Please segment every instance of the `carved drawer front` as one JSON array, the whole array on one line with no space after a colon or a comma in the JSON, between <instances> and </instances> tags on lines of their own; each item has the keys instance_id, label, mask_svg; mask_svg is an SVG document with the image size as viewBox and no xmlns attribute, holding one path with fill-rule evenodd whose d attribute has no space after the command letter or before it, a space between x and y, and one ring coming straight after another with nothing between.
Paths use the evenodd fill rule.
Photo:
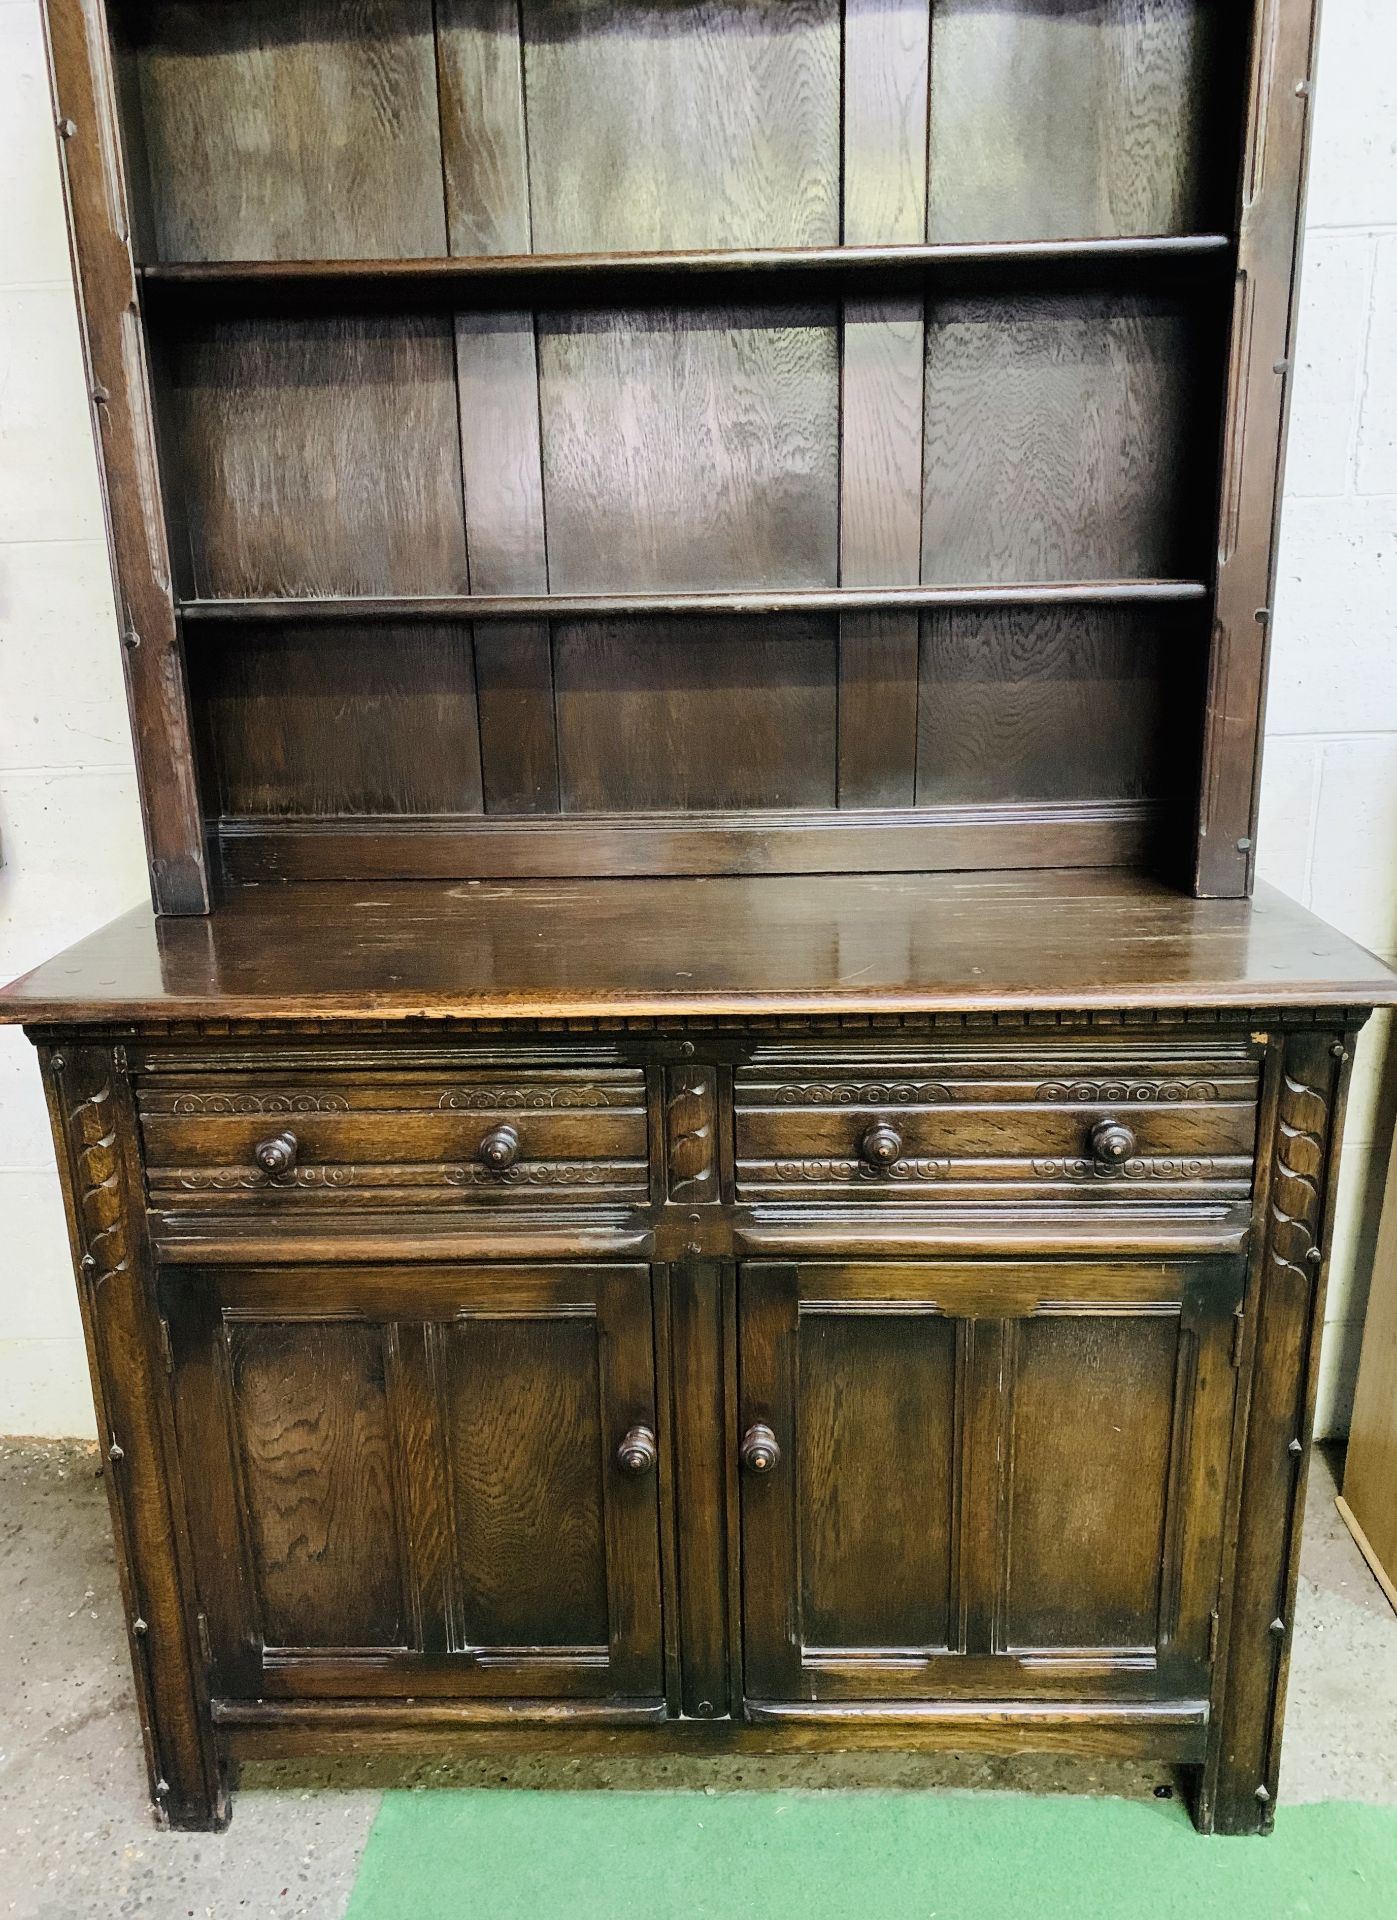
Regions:
<instances>
[{"instance_id":1,"label":"carved drawer front","mask_svg":"<svg viewBox=\"0 0 1397 1920\"><path fill-rule=\"evenodd\" d=\"M283 1204L300 1208L411 1206L593 1200L641 1201L648 1196L647 1117L643 1073L634 1067L545 1067L515 1071L475 1068L438 1073L260 1071L142 1079L137 1094L152 1204L161 1209L216 1210Z\"/></svg>"},{"instance_id":2,"label":"carved drawer front","mask_svg":"<svg viewBox=\"0 0 1397 1920\"><path fill-rule=\"evenodd\" d=\"M1142 1041L1090 1042L1071 1050L1042 1047L936 1050L919 1059L873 1053L862 1056L771 1046L735 1074L736 1186L744 1200L789 1200L797 1196L878 1202L1055 1199L1059 1201L1244 1200L1252 1186L1259 1079L1259 1049L1243 1039L1156 1048Z\"/></svg>"}]
</instances>

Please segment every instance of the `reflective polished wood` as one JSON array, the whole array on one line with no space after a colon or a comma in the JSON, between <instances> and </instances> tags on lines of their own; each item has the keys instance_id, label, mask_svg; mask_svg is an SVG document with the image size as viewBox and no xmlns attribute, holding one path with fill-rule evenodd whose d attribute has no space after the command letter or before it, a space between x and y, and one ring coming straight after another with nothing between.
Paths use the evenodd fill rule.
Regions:
<instances>
[{"instance_id":1,"label":"reflective polished wood","mask_svg":"<svg viewBox=\"0 0 1397 1920\"><path fill-rule=\"evenodd\" d=\"M0 998L0 1022L239 1019L652 1018L718 1011L729 1015L1163 1007L1374 1006L1397 999L1397 982L1381 962L1273 889L1261 887L1253 901L1199 901L1150 881L1102 874L997 874L644 879L623 881L335 884L233 889L208 920L159 918L142 906L15 982Z\"/></svg>"}]
</instances>

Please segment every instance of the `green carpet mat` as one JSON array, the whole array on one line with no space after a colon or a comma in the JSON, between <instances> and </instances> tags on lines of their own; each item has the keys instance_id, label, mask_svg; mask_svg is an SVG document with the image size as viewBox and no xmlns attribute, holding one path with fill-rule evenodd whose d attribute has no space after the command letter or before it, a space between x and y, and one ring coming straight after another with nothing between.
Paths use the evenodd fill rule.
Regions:
<instances>
[{"instance_id":1,"label":"green carpet mat","mask_svg":"<svg viewBox=\"0 0 1397 1920\"><path fill-rule=\"evenodd\" d=\"M388 1793L368 1842L347 1920L707 1920L1215 1920L1393 1920L1397 1912L1397 1809L1335 1803L1280 1809L1275 1834L1264 1840L1200 1838L1179 1803L991 1793L956 1795L886 1792L639 1793L427 1790Z\"/></svg>"}]
</instances>

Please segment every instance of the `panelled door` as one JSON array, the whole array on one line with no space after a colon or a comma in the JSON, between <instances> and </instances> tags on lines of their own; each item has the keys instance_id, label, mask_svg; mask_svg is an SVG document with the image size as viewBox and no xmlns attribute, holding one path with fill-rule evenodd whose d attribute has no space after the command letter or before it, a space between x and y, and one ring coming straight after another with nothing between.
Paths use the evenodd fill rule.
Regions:
<instances>
[{"instance_id":1,"label":"panelled door","mask_svg":"<svg viewBox=\"0 0 1397 1920\"><path fill-rule=\"evenodd\" d=\"M739 1272L740 1451L745 1688L751 1701L1206 1698L1221 1546L1225 1474L1234 1399L1234 1321L1242 1282L1237 1260L748 1265Z\"/></svg>"},{"instance_id":2,"label":"panelled door","mask_svg":"<svg viewBox=\"0 0 1397 1920\"><path fill-rule=\"evenodd\" d=\"M163 1275L161 1305L170 1325L179 1454L217 1694L289 1697L469 1695L558 1700L658 1700L662 1689L655 1394L650 1270L640 1265L180 1269Z\"/></svg>"}]
</instances>

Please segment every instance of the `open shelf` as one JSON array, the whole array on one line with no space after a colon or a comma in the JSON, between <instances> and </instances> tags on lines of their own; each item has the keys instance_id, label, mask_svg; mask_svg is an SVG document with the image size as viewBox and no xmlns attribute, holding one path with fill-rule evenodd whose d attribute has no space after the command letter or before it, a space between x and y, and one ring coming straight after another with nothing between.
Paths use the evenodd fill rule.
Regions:
<instances>
[{"instance_id":1,"label":"open shelf","mask_svg":"<svg viewBox=\"0 0 1397 1920\"><path fill-rule=\"evenodd\" d=\"M948 607L1171 604L1205 600L1210 588L1196 580L1140 579L1003 585L943 585L869 588L848 587L778 591L701 591L670 593L308 597L190 599L182 603L183 620L197 624L442 620L502 621L722 614L756 616L795 613L895 612Z\"/></svg>"},{"instance_id":2,"label":"open shelf","mask_svg":"<svg viewBox=\"0 0 1397 1920\"><path fill-rule=\"evenodd\" d=\"M509 307L644 298L729 299L736 293L779 292L782 297L867 285L885 289L940 283L960 285L1017 277L1030 270L1041 279L1126 267L1184 267L1225 263L1234 249L1230 236L1220 233L1069 240L524 254L417 258L181 262L149 265L140 270L142 285L156 300L188 306L253 307L460 305Z\"/></svg>"}]
</instances>

